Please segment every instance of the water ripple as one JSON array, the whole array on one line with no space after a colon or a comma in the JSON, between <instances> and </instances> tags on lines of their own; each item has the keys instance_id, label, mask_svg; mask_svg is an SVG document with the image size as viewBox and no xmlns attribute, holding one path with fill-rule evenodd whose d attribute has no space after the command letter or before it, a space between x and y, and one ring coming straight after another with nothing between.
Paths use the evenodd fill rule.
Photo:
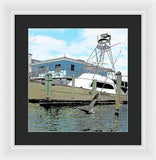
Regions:
<instances>
[{"instance_id":1,"label":"water ripple","mask_svg":"<svg viewBox=\"0 0 156 160\"><path fill-rule=\"evenodd\" d=\"M67 106L63 107L52 107L49 109L45 109L44 107L40 107L38 104L36 105L29 104L28 109L28 131L31 132L128 132L128 105L121 105L120 108L119 114L119 118L118 118L114 116L115 110L115 105L95 106L94 109L95 113L93 114L86 114L81 110L78 108L84 109L88 109L88 106L74 107Z\"/></svg>"}]
</instances>

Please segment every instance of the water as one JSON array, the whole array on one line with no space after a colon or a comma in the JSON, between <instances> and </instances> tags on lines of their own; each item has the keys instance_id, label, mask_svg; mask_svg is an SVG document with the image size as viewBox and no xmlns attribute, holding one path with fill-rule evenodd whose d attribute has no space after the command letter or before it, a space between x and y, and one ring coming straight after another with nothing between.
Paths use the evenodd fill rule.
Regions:
<instances>
[{"instance_id":1,"label":"water","mask_svg":"<svg viewBox=\"0 0 156 160\"><path fill-rule=\"evenodd\" d=\"M70 107L71 106L57 107L52 107L49 109L42 107L37 104L29 104L28 109L28 131L31 132L128 132L128 105L120 105L119 118L118 118L114 116L115 110L115 106L113 105L105 105L95 106L94 109L95 113L93 114L84 114L86 113L79 109L88 109L88 106Z\"/></svg>"}]
</instances>

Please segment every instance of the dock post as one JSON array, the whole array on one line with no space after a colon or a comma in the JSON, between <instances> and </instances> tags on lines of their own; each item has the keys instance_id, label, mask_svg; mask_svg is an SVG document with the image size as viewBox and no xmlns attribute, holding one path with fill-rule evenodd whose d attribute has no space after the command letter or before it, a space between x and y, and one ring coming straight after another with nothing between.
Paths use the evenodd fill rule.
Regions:
<instances>
[{"instance_id":1,"label":"dock post","mask_svg":"<svg viewBox=\"0 0 156 160\"><path fill-rule=\"evenodd\" d=\"M47 99L47 100L51 100L50 95L51 95L52 83L52 75L50 74L46 74L45 79L45 91L48 98Z\"/></svg>"},{"instance_id":2,"label":"dock post","mask_svg":"<svg viewBox=\"0 0 156 160\"><path fill-rule=\"evenodd\" d=\"M75 77L73 73L72 78L72 100L74 100L74 94L75 82Z\"/></svg>"},{"instance_id":3,"label":"dock post","mask_svg":"<svg viewBox=\"0 0 156 160\"><path fill-rule=\"evenodd\" d=\"M122 76L120 71L119 70L116 74L117 78L116 89L116 99L115 103L116 101L115 107L116 111L115 112L115 116L119 117L117 116L119 116L119 112L120 98L121 84Z\"/></svg>"},{"instance_id":4,"label":"dock post","mask_svg":"<svg viewBox=\"0 0 156 160\"><path fill-rule=\"evenodd\" d=\"M92 89L92 99L96 94L96 90L97 84L97 80L93 80Z\"/></svg>"}]
</instances>

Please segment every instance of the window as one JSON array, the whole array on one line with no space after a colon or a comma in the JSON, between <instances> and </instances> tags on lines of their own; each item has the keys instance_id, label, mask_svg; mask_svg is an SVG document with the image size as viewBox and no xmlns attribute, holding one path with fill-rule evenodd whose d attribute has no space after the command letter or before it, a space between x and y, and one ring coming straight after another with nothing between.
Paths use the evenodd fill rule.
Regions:
<instances>
[{"instance_id":1,"label":"window","mask_svg":"<svg viewBox=\"0 0 156 160\"><path fill-rule=\"evenodd\" d=\"M114 89L115 88L111 85L106 83L105 84L100 82L97 82L97 87L100 88L110 89ZM92 83L91 86L92 88Z\"/></svg>"},{"instance_id":2,"label":"window","mask_svg":"<svg viewBox=\"0 0 156 160\"><path fill-rule=\"evenodd\" d=\"M61 68L61 64L56 64L55 67L55 72L60 72Z\"/></svg>"},{"instance_id":3,"label":"window","mask_svg":"<svg viewBox=\"0 0 156 160\"><path fill-rule=\"evenodd\" d=\"M122 89L124 93L126 93L128 89L124 87L121 87L121 89Z\"/></svg>"},{"instance_id":4,"label":"window","mask_svg":"<svg viewBox=\"0 0 156 160\"><path fill-rule=\"evenodd\" d=\"M125 87L128 87L128 82L125 82Z\"/></svg>"},{"instance_id":5,"label":"window","mask_svg":"<svg viewBox=\"0 0 156 160\"><path fill-rule=\"evenodd\" d=\"M71 71L75 71L75 65L72 65L71 63Z\"/></svg>"}]
</instances>

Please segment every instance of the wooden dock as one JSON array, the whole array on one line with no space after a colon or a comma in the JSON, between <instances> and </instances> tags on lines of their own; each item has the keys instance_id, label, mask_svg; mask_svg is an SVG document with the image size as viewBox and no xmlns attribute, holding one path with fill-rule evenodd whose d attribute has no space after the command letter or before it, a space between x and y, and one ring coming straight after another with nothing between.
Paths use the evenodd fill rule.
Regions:
<instances>
[{"instance_id":1,"label":"wooden dock","mask_svg":"<svg viewBox=\"0 0 156 160\"><path fill-rule=\"evenodd\" d=\"M92 92L92 90L88 90L88 89L74 87L74 97L73 95L73 91L72 87L65 85L63 85L53 84L51 90L50 95L47 96L46 92L45 91L45 87L44 83L39 82L29 81L28 84L28 98L30 103L40 103L40 105L46 105L63 106L88 105L91 101L93 97ZM115 104L115 99L116 95L112 94L105 93L101 92L96 92L99 93L99 96L97 100L96 105L113 104ZM128 96L120 96L120 103L127 103L128 101Z\"/></svg>"}]
</instances>

